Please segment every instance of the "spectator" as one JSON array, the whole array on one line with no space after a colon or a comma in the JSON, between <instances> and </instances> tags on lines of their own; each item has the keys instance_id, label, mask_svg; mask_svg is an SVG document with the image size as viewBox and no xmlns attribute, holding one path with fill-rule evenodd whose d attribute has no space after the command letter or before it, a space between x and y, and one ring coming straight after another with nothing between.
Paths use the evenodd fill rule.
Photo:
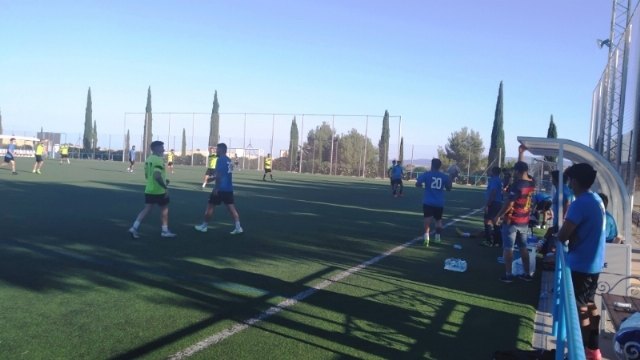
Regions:
<instances>
[{"instance_id":1,"label":"spectator","mask_svg":"<svg viewBox=\"0 0 640 360\"><path fill-rule=\"evenodd\" d=\"M623 238L618 235L618 230L616 222L611 213L607 210L608 204L608 197L603 193L598 193L604 205L605 209L606 222L605 231L605 239L606 243L616 243L618 244L623 243Z\"/></svg>"}]
</instances>

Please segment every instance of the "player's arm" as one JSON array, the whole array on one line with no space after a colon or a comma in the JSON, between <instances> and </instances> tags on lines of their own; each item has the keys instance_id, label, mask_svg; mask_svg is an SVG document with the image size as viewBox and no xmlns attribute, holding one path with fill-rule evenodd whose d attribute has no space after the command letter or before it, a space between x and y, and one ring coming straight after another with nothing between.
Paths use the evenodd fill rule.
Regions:
<instances>
[{"instance_id":1,"label":"player's arm","mask_svg":"<svg viewBox=\"0 0 640 360\"><path fill-rule=\"evenodd\" d=\"M505 202L500 210L497 215L493 218L494 223L498 223L499 220L508 212L512 209L515 202L515 200L510 200L506 202Z\"/></svg>"},{"instance_id":2,"label":"player's arm","mask_svg":"<svg viewBox=\"0 0 640 360\"><path fill-rule=\"evenodd\" d=\"M574 237L572 236L577 226L578 225L574 223L570 220L565 220L561 228L558 233L558 239L563 242L567 241L571 242Z\"/></svg>"},{"instance_id":3,"label":"player's arm","mask_svg":"<svg viewBox=\"0 0 640 360\"><path fill-rule=\"evenodd\" d=\"M424 183L425 179L424 179L423 175L421 175L416 179L416 183L415 186L421 188L423 183Z\"/></svg>"},{"instance_id":4,"label":"player's arm","mask_svg":"<svg viewBox=\"0 0 640 360\"><path fill-rule=\"evenodd\" d=\"M518 161L524 161L524 153L527 149L526 146L521 144L518 149L519 154L518 157Z\"/></svg>"},{"instance_id":5,"label":"player's arm","mask_svg":"<svg viewBox=\"0 0 640 360\"><path fill-rule=\"evenodd\" d=\"M154 180L163 188L164 188L166 192L168 190L168 186L165 182L160 171L161 170L156 169L153 174Z\"/></svg>"}]
</instances>

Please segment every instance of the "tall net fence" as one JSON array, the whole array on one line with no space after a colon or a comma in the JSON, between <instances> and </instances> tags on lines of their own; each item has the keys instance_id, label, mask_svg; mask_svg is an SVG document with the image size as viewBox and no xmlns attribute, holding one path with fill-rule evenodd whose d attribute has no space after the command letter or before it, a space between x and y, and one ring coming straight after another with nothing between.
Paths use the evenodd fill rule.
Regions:
<instances>
[{"instance_id":1,"label":"tall net fence","mask_svg":"<svg viewBox=\"0 0 640 360\"><path fill-rule=\"evenodd\" d=\"M276 170L355 176L383 176L384 172L380 169L378 147L382 131L383 116L369 115L297 114L255 113L219 113L219 142L225 142L229 150L228 155L237 162L240 169L262 169L264 157L270 154L274 160L273 165ZM178 162L201 165L207 154L211 117L211 113L153 113L152 130L154 140L164 140L167 150L174 149L179 158ZM138 150L142 147L145 113L125 113L122 138L120 148L127 148L127 132L130 146L135 145ZM401 116L389 116L389 146L387 163L400 156ZM298 135L292 143L292 124L295 117Z\"/></svg>"}]
</instances>

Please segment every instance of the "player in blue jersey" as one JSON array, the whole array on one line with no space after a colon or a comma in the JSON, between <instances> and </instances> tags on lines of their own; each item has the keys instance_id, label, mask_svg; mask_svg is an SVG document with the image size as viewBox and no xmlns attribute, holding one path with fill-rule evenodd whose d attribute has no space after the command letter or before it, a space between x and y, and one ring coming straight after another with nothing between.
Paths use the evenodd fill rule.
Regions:
<instances>
[{"instance_id":1,"label":"player in blue jersey","mask_svg":"<svg viewBox=\"0 0 640 360\"><path fill-rule=\"evenodd\" d=\"M394 197L403 196L403 184L402 179L404 175L404 169L401 161L394 161L394 165L389 171L391 182L392 188L392 192Z\"/></svg>"},{"instance_id":2,"label":"player in blue jersey","mask_svg":"<svg viewBox=\"0 0 640 360\"><path fill-rule=\"evenodd\" d=\"M13 175L17 175L16 168L15 158L16 144L16 140L15 138L11 138L4 157L4 161L0 166L9 165L11 166Z\"/></svg>"},{"instance_id":3,"label":"player in blue jersey","mask_svg":"<svg viewBox=\"0 0 640 360\"><path fill-rule=\"evenodd\" d=\"M590 189L596 178L597 173L592 166L586 163L579 163L568 168L566 172L569 179L569 186L574 191L575 199L567 211L566 218L558 233L558 239L563 242L568 240L567 266L571 269L571 275L581 328L583 342L585 347L586 359L602 359L599 348L599 325L600 319L594 299L598 285L599 275L604 266L605 258L605 224L606 220L604 204L599 196L591 191Z\"/></svg>"},{"instance_id":4,"label":"player in blue jersey","mask_svg":"<svg viewBox=\"0 0 640 360\"><path fill-rule=\"evenodd\" d=\"M240 223L239 215L236 209L234 202L233 185L232 181L233 165L232 161L227 155L227 146L223 143L219 143L216 148L217 158L215 168L215 186L209 198L203 221L200 225L195 226L196 231L207 232L208 228L208 224L214 214L215 206L224 203L233 218L235 225L234 229L230 234L235 235L244 233Z\"/></svg>"},{"instance_id":5,"label":"player in blue jersey","mask_svg":"<svg viewBox=\"0 0 640 360\"><path fill-rule=\"evenodd\" d=\"M430 171L423 173L417 178L416 187L422 187L423 183L425 186L423 201L424 227L425 232L423 241L425 246L429 246L430 234L430 225L433 218L436 220L436 227L435 242L441 242L441 232L443 227L442 222L442 218L444 206L444 191L450 191L452 187L451 181L448 175L440 171L442 163L439 159L434 158L431 163L431 167Z\"/></svg>"},{"instance_id":6,"label":"player in blue jersey","mask_svg":"<svg viewBox=\"0 0 640 360\"><path fill-rule=\"evenodd\" d=\"M490 247L495 246L497 247L501 245L501 227L493 221L496 216L502 207L503 203L503 185L501 177L501 171L500 167L493 167L491 170L491 176L489 177L487 187L485 193L486 202L484 212L484 232L485 240L482 245Z\"/></svg>"}]
</instances>

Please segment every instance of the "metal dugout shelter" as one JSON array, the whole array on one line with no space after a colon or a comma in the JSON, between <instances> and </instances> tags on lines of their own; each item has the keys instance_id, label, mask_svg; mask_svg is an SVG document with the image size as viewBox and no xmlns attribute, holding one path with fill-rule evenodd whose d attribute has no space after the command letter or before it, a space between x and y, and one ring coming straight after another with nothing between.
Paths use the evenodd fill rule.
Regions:
<instances>
[{"instance_id":1,"label":"metal dugout shelter","mask_svg":"<svg viewBox=\"0 0 640 360\"><path fill-rule=\"evenodd\" d=\"M591 191L605 193L609 198L609 204L607 209L612 214L618 225L619 231L627 241L631 241L632 219L632 208L633 200L619 174L607 160L593 149L587 146L571 140L533 137L518 137L517 140L526 147L533 155L542 156L552 156L557 157L557 167L561 174L564 170L564 159L568 160L574 163L590 163L597 172L596 180Z\"/></svg>"}]
</instances>

